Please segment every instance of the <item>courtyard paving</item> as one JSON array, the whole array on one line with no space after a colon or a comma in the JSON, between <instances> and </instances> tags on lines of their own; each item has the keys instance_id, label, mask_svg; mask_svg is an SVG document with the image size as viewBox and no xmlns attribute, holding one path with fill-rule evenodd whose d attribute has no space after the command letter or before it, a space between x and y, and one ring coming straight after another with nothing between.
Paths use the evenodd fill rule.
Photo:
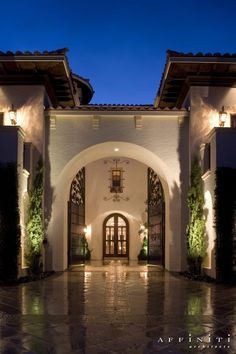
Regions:
<instances>
[{"instance_id":1,"label":"courtyard paving","mask_svg":"<svg viewBox=\"0 0 236 354\"><path fill-rule=\"evenodd\" d=\"M97 261L82 267L75 267L69 271L51 276L43 280L14 286L0 286L0 353L9 354L21 353L28 354L79 354L152 353L236 353L236 296L235 287L194 281L166 272L155 266L139 265L135 263L126 264L118 261L113 261L103 265Z\"/></svg>"}]
</instances>

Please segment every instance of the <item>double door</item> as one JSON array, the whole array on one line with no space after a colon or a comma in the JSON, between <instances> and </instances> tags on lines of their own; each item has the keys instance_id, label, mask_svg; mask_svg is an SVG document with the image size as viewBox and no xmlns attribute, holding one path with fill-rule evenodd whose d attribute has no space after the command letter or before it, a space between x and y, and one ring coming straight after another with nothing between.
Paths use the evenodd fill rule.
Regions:
<instances>
[{"instance_id":1,"label":"double door","mask_svg":"<svg viewBox=\"0 0 236 354\"><path fill-rule=\"evenodd\" d=\"M104 257L128 257L129 238L128 229L128 221L123 215L119 214L112 214L107 217L104 222L104 242L103 253Z\"/></svg>"}]
</instances>

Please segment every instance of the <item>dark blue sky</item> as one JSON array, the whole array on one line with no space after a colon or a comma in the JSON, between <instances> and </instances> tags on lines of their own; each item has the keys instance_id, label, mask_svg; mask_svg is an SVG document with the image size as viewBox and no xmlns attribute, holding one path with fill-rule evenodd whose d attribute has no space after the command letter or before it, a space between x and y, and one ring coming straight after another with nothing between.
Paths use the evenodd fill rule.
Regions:
<instances>
[{"instance_id":1,"label":"dark blue sky","mask_svg":"<svg viewBox=\"0 0 236 354\"><path fill-rule=\"evenodd\" d=\"M167 49L188 52L236 52L236 1L230 0L125 0L47 0L36 1L30 0L1 1L1 19L0 23L1 43L0 49L4 51L11 50L52 50L65 47L69 47L68 57L72 71L90 80L95 92L92 103L153 103L155 95L159 85L165 62Z\"/></svg>"}]
</instances>

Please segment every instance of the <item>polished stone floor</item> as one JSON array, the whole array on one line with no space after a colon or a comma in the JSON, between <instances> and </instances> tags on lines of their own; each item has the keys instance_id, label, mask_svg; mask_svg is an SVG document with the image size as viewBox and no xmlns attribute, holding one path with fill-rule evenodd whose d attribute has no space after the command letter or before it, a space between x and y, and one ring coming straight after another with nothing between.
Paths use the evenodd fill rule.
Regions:
<instances>
[{"instance_id":1,"label":"polished stone floor","mask_svg":"<svg viewBox=\"0 0 236 354\"><path fill-rule=\"evenodd\" d=\"M192 281L163 271L155 266L129 264L113 261L105 265L95 262L84 267L75 267L71 270L60 274L56 274L43 280L16 286L0 287L0 353L9 354L21 353L28 354L83 354L147 353L236 353L236 294L235 287Z\"/></svg>"}]
</instances>

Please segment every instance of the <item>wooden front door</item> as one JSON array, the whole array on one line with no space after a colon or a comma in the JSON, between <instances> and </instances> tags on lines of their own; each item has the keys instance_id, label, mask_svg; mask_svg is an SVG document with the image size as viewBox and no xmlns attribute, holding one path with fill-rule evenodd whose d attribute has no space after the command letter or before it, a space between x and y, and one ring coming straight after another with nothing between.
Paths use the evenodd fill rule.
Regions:
<instances>
[{"instance_id":1,"label":"wooden front door","mask_svg":"<svg viewBox=\"0 0 236 354\"><path fill-rule=\"evenodd\" d=\"M104 235L103 240L104 238L103 249L103 257L128 257L129 245L129 234L128 221L123 215L116 213L117 214L112 214L107 217L104 221L103 229Z\"/></svg>"}]
</instances>

